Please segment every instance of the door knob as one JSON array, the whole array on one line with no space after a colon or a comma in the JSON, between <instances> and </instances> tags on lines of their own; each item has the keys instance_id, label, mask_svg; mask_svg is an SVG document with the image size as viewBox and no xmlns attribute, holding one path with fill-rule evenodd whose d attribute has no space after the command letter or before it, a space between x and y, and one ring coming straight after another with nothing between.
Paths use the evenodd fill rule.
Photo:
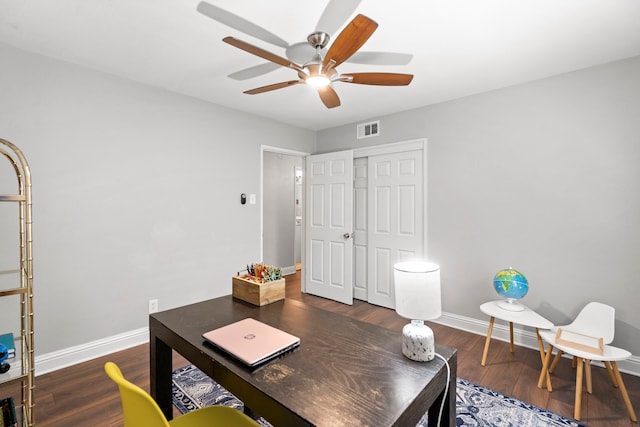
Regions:
<instances>
[{"instance_id":1,"label":"door knob","mask_svg":"<svg viewBox=\"0 0 640 427\"><path fill-rule=\"evenodd\" d=\"M353 231L350 235L350 233L344 233L343 237L346 239L348 239L352 237L353 233Z\"/></svg>"}]
</instances>

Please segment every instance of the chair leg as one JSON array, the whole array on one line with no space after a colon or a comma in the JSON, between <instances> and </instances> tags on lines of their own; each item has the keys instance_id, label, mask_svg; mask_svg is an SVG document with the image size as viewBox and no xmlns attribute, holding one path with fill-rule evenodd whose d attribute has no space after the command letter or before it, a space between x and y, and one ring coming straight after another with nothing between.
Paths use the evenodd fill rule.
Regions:
<instances>
[{"instance_id":1,"label":"chair leg","mask_svg":"<svg viewBox=\"0 0 640 427\"><path fill-rule=\"evenodd\" d=\"M611 362L607 361L604 362L604 363L607 369L607 371L609 375L613 385L616 388L618 388L618 384L614 374L613 369L611 365Z\"/></svg>"},{"instance_id":2,"label":"chair leg","mask_svg":"<svg viewBox=\"0 0 640 427\"><path fill-rule=\"evenodd\" d=\"M581 412L581 406L582 386L583 366L582 359L578 358L577 362L576 379L575 402L574 413L574 417L576 420L580 420Z\"/></svg>"},{"instance_id":3,"label":"chair leg","mask_svg":"<svg viewBox=\"0 0 640 427\"><path fill-rule=\"evenodd\" d=\"M558 350L558 351L550 367L549 372L553 373L558 363L561 359L563 352L562 350Z\"/></svg>"},{"instance_id":4,"label":"chair leg","mask_svg":"<svg viewBox=\"0 0 640 427\"><path fill-rule=\"evenodd\" d=\"M625 404L627 408L631 421L638 422L638 420L632 405L627 391L620 373L618 369L616 361L611 361L612 368L619 387L621 393Z\"/></svg>"},{"instance_id":5,"label":"chair leg","mask_svg":"<svg viewBox=\"0 0 640 427\"><path fill-rule=\"evenodd\" d=\"M539 328L536 328L536 333L539 349L541 359L541 363L544 363L545 353L544 348L544 344L542 339L539 333Z\"/></svg>"},{"instance_id":6,"label":"chair leg","mask_svg":"<svg viewBox=\"0 0 640 427\"><path fill-rule=\"evenodd\" d=\"M485 366L487 356L491 337L495 319L495 317L491 316L488 331L482 356L481 363L482 366Z\"/></svg>"},{"instance_id":7,"label":"chair leg","mask_svg":"<svg viewBox=\"0 0 640 427\"><path fill-rule=\"evenodd\" d=\"M541 360L541 364L544 364L544 360L546 355L544 349L544 344L542 339L539 333L539 328L536 328L536 332ZM546 375L547 388L548 390L552 390L550 375ZM549 371L552 372L552 370Z\"/></svg>"},{"instance_id":8,"label":"chair leg","mask_svg":"<svg viewBox=\"0 0 640 427\"><path fill-rule=\"evenodd\" d=\"M546 378L547 389L550 393L552 390L550 379L550 375L548 369L550 361L553 348L553 345L549 344L548 348L543 364L539 378L537 386L538 388L542 388L542 385Z\"/></svg>"},{"instance_id":9,"label":"chair leg","mask_svg":"<svg viewBox=\"0 0 640 427\"><path fill-rule=\"evenodd\" d=\"M591 361L587 359L583 359L584 361L587 387L587 391L589 394L593 394L592 387L591 364Z\"/></svg>"}]
</instances>

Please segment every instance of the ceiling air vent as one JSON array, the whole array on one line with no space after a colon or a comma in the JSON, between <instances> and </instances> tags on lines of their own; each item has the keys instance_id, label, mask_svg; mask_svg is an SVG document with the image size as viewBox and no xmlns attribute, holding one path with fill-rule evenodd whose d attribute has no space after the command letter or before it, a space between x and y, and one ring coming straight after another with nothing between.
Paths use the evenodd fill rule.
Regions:
<instances>
[{"instance_id":1,"label":"ceiling air vent","mask_svg":"<svg viewBox=\"0 0 640 427\"><path fill-rule=\"evenodd\" d=\"M368 137L378 136L380 133L380 121L373 121L373 122L358 124L357 127L357 139L370 138Z\"/></svg>"}]
</instances>

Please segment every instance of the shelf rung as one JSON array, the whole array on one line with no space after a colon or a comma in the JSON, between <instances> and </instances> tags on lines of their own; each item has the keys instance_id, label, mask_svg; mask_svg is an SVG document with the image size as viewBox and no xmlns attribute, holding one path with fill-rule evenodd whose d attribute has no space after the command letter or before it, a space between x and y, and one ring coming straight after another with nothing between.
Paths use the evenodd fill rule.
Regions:
<instances>
[{"instance_id":1,"label":"shelf rung","mask_svg":"<svg viewBox=\"0 0 640 427\"><path fill-rule=\"evenodd\" d=\"M0 195L0 202L5 201L25 201L26 199L27 198L23 195Z\"/></svg>"},{"instance_id":2,"label":"shelf rung","mask_svg":"<svg viewBox=\"0 0 640 427\"><path fill-rule=\"evenodd\" d=\"M25 287L22 287L18 288L6 289L0 290L0 297L2 297L12 295L16 295L23 294L27 292L27 288Z\"/></svg>"}]
</instances>

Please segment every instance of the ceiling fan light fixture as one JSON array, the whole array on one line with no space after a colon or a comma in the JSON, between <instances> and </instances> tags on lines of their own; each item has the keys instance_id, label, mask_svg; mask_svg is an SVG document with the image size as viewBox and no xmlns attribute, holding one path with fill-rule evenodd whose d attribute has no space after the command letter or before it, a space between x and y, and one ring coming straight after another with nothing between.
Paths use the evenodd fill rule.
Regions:
<instances>
[{"instance_id":1,"label":"ceiling fan light fixture","mask_svg":"<svg viewBox=\"0 0 640 427\"><path fill-rule=\"evenodd\" d=\"M307 77L306 76L305 83L308 85L317 88L328 86L331 82L330 79L323 75L311 75Z\"/></svg>"},{"instance_id":2,"label":"ceiling fan light fixture","mask_svg":"<svg viewBox=\"0 0 640 427\"><path fill-rule=\"evenodd\" d=\"M317 88L328 86L331 82L330 78L322 72L322 62L321 60L318 62L314 62L310 61L304 65L306 71L306 75L304 76L304 80L307 85ZM316 55L318 58L320 56Z\"/></svg>"}]
</instances>

